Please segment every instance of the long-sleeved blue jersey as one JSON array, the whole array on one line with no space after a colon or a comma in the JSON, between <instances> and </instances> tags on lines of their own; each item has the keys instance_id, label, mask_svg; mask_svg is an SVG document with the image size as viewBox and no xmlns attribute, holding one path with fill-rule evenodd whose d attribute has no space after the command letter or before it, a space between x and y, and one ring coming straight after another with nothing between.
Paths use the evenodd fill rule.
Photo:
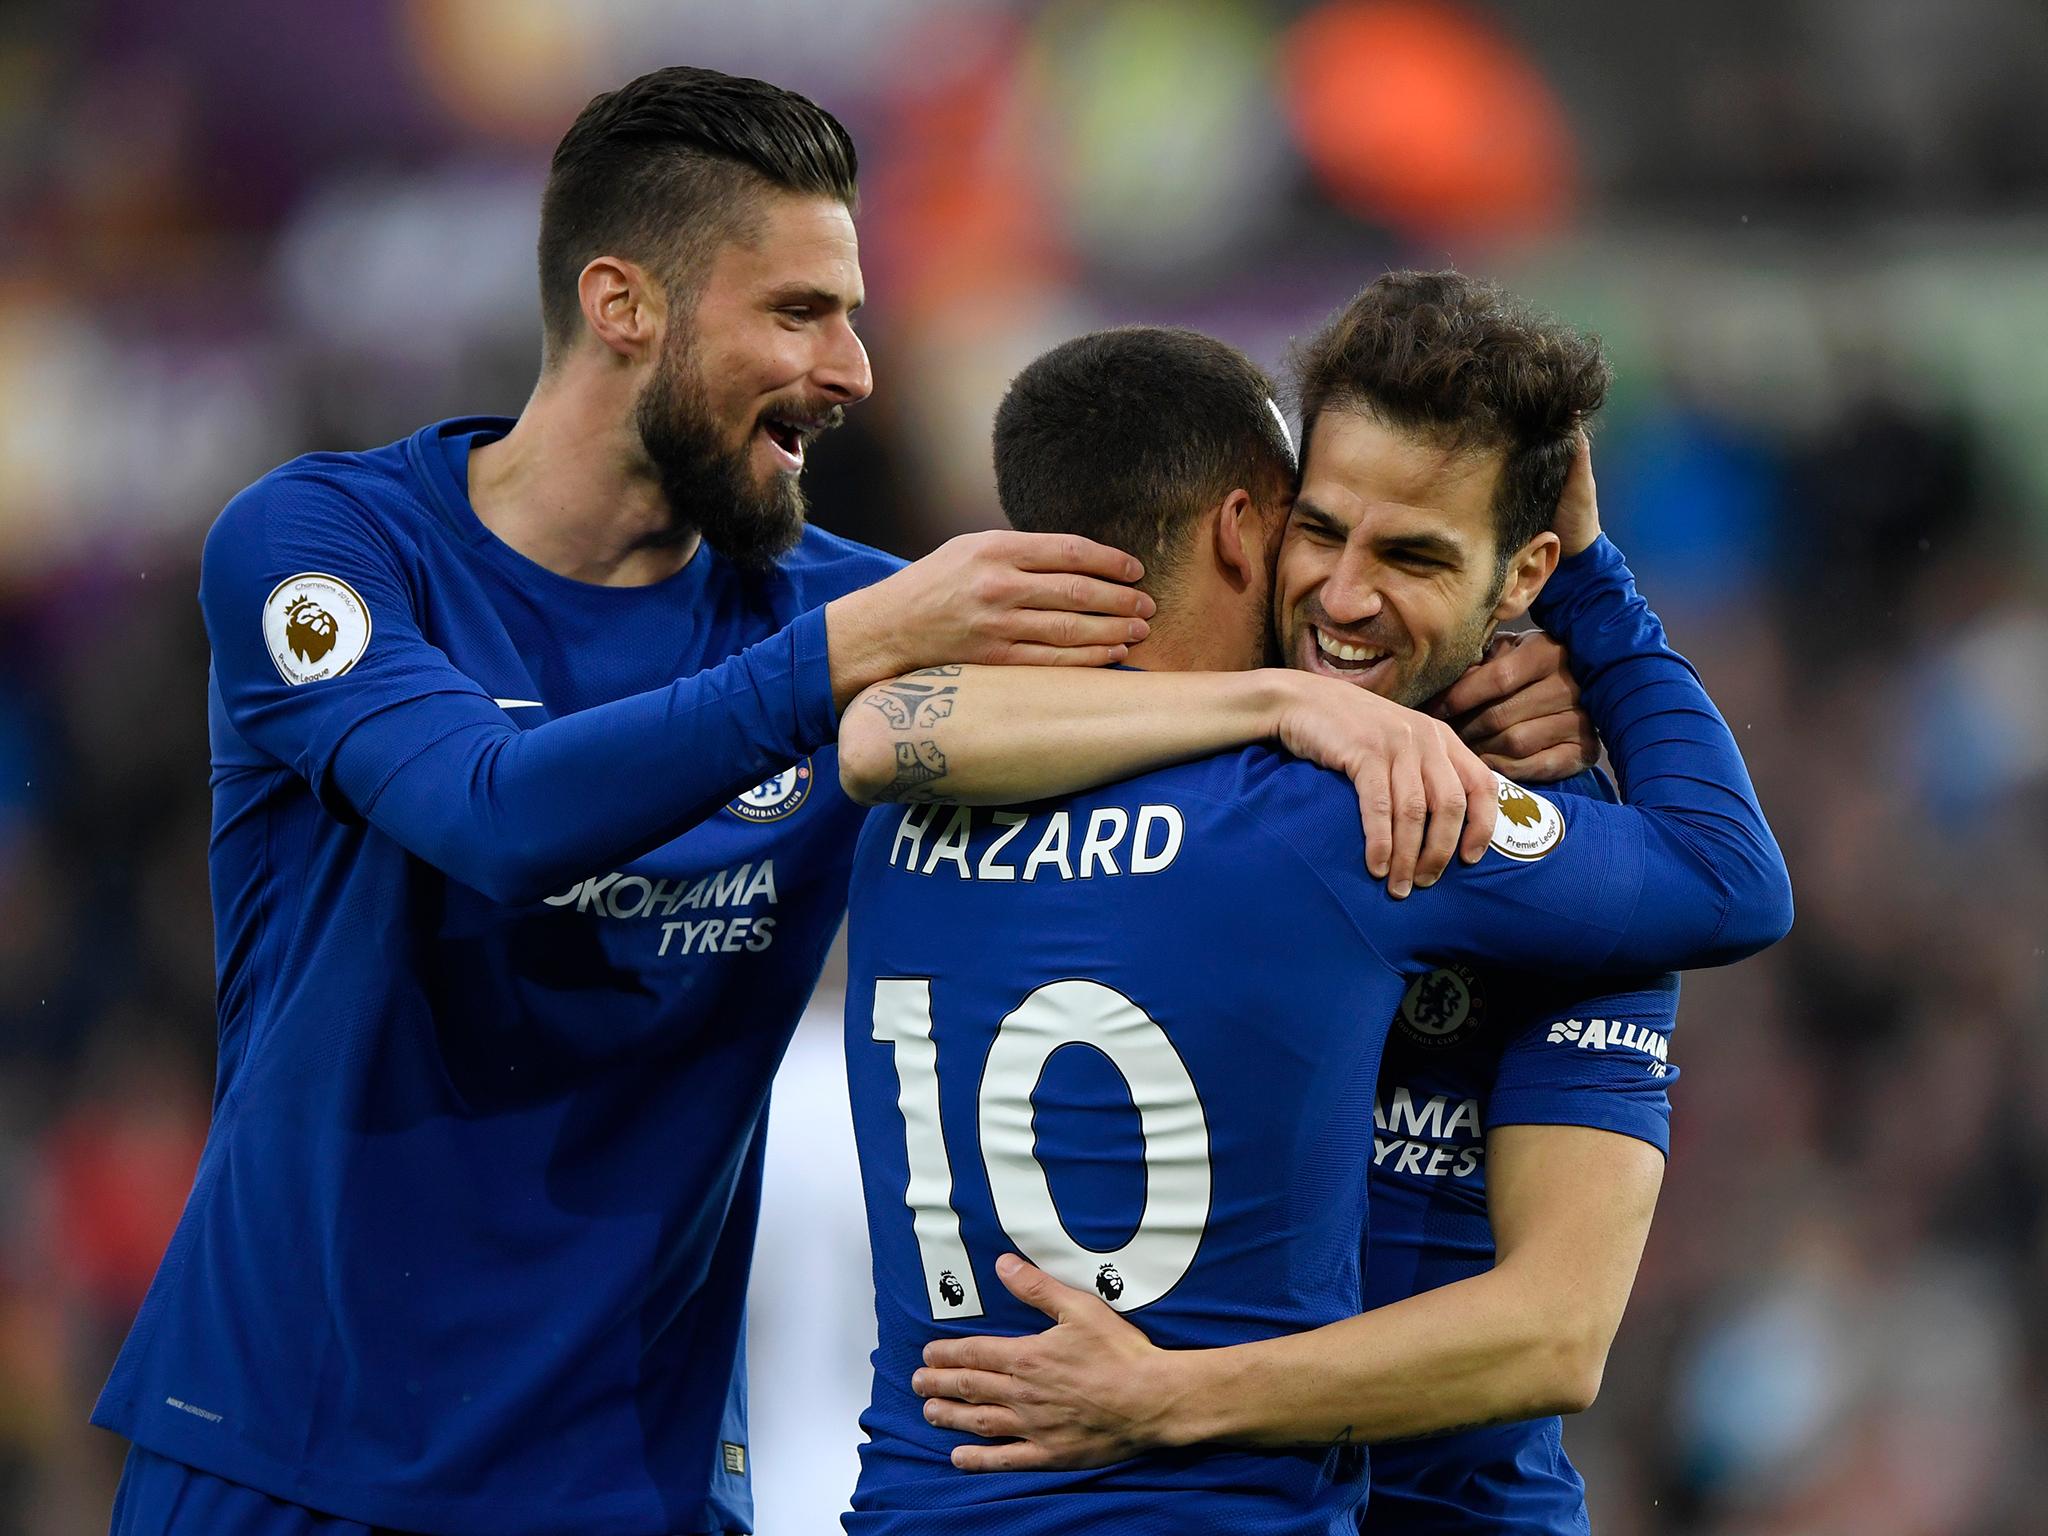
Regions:
<instances>
[{"instance_id":1,"label":"long-sleeved blue jersey","mask_svg":"<svg viewBox=\"0 0 2048 1536\"><path fill-rule=\"evenodd\" d=\"M1411 982L1392 1023L1375 1093L1369 1229L1363 1251L1362 1299L1367 1310L1482 1273L1493 1265L1495 1248L1487 1201L1486 1135L1499 1125L1570 1125L1613 1131L1668 1150L1671 1085L1680 1074L1669 1053L1680 986L1676 975L1568 979L1459 965L1443 967ZM1552 1417L1373 1446L1371 1498L1360 1528L1368 1536L1446 1536L1480 1529L1563 1536L1587 1530L1584 1484L1563 1449L1561 1420ZM1611 785L1589 772L1545 792L1615 799Z\"/></svg>"},{"instance_id":2,"label":"long-sleeved blue jersey","mask_svg":"<svg viewBox=\"0 0 2048 1536\"><path fill-rule=\"evenodd\" d=\"M670 1533L750 1525L741 1330L770 1080L838 925L859 811L838 790L822 603L892 571L898 561L812 529L776 570L748 575L704 547L668 581L624 590L572 582L523 559L480 524L465 495L468 450L509 422L446 422L372 453L311 455L276 470L231 502L206 542L200 599L214 654L211 719L220 1048L214 1121L188 1208L93 1417L162 1455L290 1501L367 1523L460 1536Z\"/></svg>"},{"instance_id":3,"label":"long-sleeved blue jersey","mask_svg":"<svg viewBox=\"0 0 2048 1536\"><path fill-rule=\"evenodd\" d=\"M1587 700L1632 791L1628 808L1501 785L1502 820L1489 855L1403 903L1367 875L1353 789L1344 780L1260 747L1171 768L1058 802L998 811L923 806L871 815L855 857L846 1038L849 1078L873 1243L878 1313L876 1378L849 1532L1349 1532L1366 1484L1356 1448L1264 1454L1214 1448L1150 1456L1087 1472L963 1475L947 1459L962 1437L927 1425L908 1381L932 1337L1036 1331L1044 1321L1001 1288L992 1261L1013 1248L1068 1283L1092 1288L1167 1348L1222 1345L1320 1326L1357 1312L1375 1080L1388 1025L1411 978L1451 959L1538 967L1561 974L1652 970L1732 960L1776 939L1790 923L1785 872L1727 729L1604 543L1558 572L1542 616L1573 652Z\"/></svg>"}]
</instances>

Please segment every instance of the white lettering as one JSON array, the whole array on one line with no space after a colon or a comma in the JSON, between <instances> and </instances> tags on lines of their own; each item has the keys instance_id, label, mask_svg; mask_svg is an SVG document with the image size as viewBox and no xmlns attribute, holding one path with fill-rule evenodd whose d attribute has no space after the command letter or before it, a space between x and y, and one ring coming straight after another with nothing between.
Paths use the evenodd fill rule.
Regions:
<instances>
[{"instance_id":1,"label":"white lettering","mask_svg":"<svg viewBox=\"0 0 2048 1536\"><path fill-rule=\"evenodd\" d=\"M978 865L976 877L981 880L1012 881L1018 877L1015 867L1009 864L996 862L996 854L1018 835L1029 819L1020 812L995 811L992 818L994 824L1008 828L990 843Z\"/></svg>"},{"instance_id":2,"label":"white lettering","mask_svg":"<svg viewBox=\"0 0 2048 1536\"><path fill-rule=\"evenodd\" d=\"M1121 872L1111 852L1128 830L1129 816L1120 808L1102 807L1092 813L1080 852L1079 876L1088 879L1093 873L1092 865L1099 861L1108 875L1116 875Z\"/></svg>"},{"instance_id":3,"label":"white lettering","mask_svg":"<svg viewBox=\"0 0 2048 1536\"><path fill-rule=\"evenodd\" d=\"M713 904L723 906L737 903L746 885L746 880L751 871L751 863L740 865L737 869L721 870L714 875L707 899Z\"/></svg>"},{"instance_id":4,"label":"white lettering","mask_svg":"<svg viewBox=\"0 0 2048 1536\"><path fill-rule=\"evenodd\" d=\"M1070 826L1069 812L1059 811L1051 816L1047 827L1027 861L1023 876L1026 882L1035 880L1040 864L1058 867L1062 880L1073 880L1074 874L1068 856L1068 841Z\"/></svg>"},{"instance_id":5,"label":"white lettering","mask_svg":"<svg viewBox=\"0 0 2048 1536\"><path fill-rule=\"evenodd\" d=\"M778 899L775 882L773 860L769 859L762 862L741 900L741 905L752 905L756 899L763 896L771 904L777 903Z\"/></svg>"},{"instance_id":6,"label":"white lettering","mask_svg":"<svg viewBox=\"0 0 2048 1536\"><path fill-rule=\"evenodd\" d=\"M578 913L588 913L595 907L599 912L603 911L602 897L609 887L620 879L619 873L614 872L605 876L592 878L584 883L577 905Z\"/></svg>"},{"instance_id":7,"label":"white lettering","mask_svg":"<svg viewBox=\"0 0 2048 1536\"><path fill-rule=\"evenodd\" d=\"M934 873L937 864L943 860L954 864L962 878L972 878L966 855L971 827L971 813L966 806L955 807L942 834L928 856L921 872L926 875Z\"/></svg>"},{"instance_id":8,"label":"white lettering","mask_svg":"<svg viewBox=\"0 0 2048 1536\"><path fill-rule=\"evenodd\" d=\"M923 839L940 807L937 803L927 805L907 807L892 841L889 863L893 867L897 866L899 853L907 846L910 854L902 867L911 870L915 869Z\"/></svg>"},{"instance_id":9,"label":"white lettering","mask_svg":"<svg viewBox=\"0 0 2048 1536\"><path fill-rule=\"evenodd\" d=\"M1144 805L1139 809L1130 860L1130 872L1135 875L1160 872L1170 866L1180 850L1184 832L1183 818L1177 806L1166 805ZM1147 853L1149 834L1154 827L1164 827L1164 840L1157 852Z\"/></svg>"}]
</instances>

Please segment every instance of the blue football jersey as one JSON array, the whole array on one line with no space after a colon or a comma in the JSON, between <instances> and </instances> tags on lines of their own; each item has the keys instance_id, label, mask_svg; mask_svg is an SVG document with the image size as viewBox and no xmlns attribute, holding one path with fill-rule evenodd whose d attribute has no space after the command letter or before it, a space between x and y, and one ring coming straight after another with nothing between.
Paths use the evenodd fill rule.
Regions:
<instances>
[{"instance_id":1,"label":"blue football jersey","mask_svg":"<svg viewBox=\"0 0 2048 1536\"><path fill-rule=\"evenodd\" d=\"M473 1536L745 1530L751 1521L741 1332L770 1080L839 923L859 814L838 788L821 603L883 576L901 562L813 529L775 570L747 574L702 547L678 574L651 587L599 589L543 570L488 533L465 495L468 450L509 422L446 422L372 453L311 455L275 471L230 503L207 541L200 600L212 643L212 876L219 986L219 1061L213 1125L188 1207L93 1417L162 1455L302 1505L379 1526Z\"/></svg>"},{"instance_id":2,"label":"blue football jersey","mask_svg":"<svg viewBox=\"0 0 2048 1536\"><path fill-rule=\"evenodd\" d=\"M1014 1249L1067 1283L1093 1290L1167 1348L1219 1346L1315 1327L1355 1314L1373 1139L1371 1104L1385 1036L1410 979L1448 961L1537 967L1561 975L1727 961L1776 939L1790 922L1785 875L1730 735L1604 542L1562 570L1548 614L1587 672L1586 699L1633 791L1631 808L1501 786L1502 822L1487 856L1403 903L1367 876L1354 791L1346 781L1260 747L1168 769L1055 803L1000 811L931 806L877 810L861 833L852 891L845 1049L875 1266L879 1344L849 1532L1350 1532L1367 1488L1358 1448L1261 1453L1202 1447L1080 1472L964 1475L949 1464L960 1435L929 1426L908 1383L933 1337L1036 1332L1045 1320L1002 1289L992 1262Z\"/></svg>"},{"instance_id":3,"label":"blue football jersey","mask_svg":"<svg viewBox=\"0 0 2048 1536\"><path fill-rule=\"evenodd\" d=\"M1669 1089L1679 1072L1668 1056L1680 985L1676 975L1569 980L1458 964L1413 979L1393 1019L1375 1098L1369 1229L1364 1246L1362 1289L1368 1309L1482 1273L1495 1261L1486 1199L1485 1134L1499 1124L1564 1124L1616 1131L1668 1151ZM1371 1498L1360 1529L1389 1536L1499 1530L1562 1536L1587 1529L1584 1485L1563 1450L1561 1420L1552 1417L1373 1447ZM1589 772L1545 791L1614 799L1605 778Z\"/></svg>"}]
</instances>

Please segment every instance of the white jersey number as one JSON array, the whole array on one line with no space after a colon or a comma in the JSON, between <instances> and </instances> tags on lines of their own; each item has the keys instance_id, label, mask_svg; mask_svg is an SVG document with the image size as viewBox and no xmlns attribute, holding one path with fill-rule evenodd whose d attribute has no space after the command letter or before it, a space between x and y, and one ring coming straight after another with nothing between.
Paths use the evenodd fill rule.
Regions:
<instances>
[{"instance_id":1,"label":"white jersey number","mask_svg":"<svg viewBox=\"0 0 2048 1536\"><path fill-rule=\"evenodd\" d=\"M1093 981L1069 979L1039 987L1002 1021L982 1069L976 1131L998 1219L1019 1252L1067 1284L1093 1291L1122 1313L1146 1306L1170 1292L1191 1266L1206 1228L1211 1196L1210 1144L1204 1108L1185 1064L1159 1024L1121 993ZM1066 1229L1035 1151L1032 1094L1052 1053L1073 1043L1099 1050L1121 1074L1140 1117L1146 1173L1144 1210L1131 1238L1112 1252L1085 1248ZM984 1314L952 1201L953 1179L940 1119L937 1052L931 1036L930 982L892 977L877 981L872 1037L893 1046L909 1171L906 1193L934 1320Z\"/></svg>"}]
</instances>

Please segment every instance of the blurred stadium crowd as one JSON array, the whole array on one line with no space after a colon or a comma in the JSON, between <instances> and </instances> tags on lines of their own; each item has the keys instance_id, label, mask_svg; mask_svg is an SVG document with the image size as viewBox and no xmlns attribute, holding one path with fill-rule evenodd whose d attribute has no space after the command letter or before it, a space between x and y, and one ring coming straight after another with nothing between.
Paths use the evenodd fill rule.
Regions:
<instances>
[{"instance_id":1,"label":"blurred stadium crowd","mask_svg":"<svg viewBox=\"0 0 2048 1536\"><path fill-rule=\"evenodd\" d=\"M1607 522L1739 730L1795 875L1798 929L1763 959L1687 983L1674 1155L1659 1220L1599 1405L1567 1428L1602 1532L2003 1536L2044 1529L2048 1467L2048 675L2048 14L2033 0L1735 0L1681 10L1609 0L1210 0L1029 4L976 0L394 0L283 9L246 0L32 0L0 12L0 1536L71 1536L102 1529L120 1448L83 1419L178 1213L207 1120L213 1056L203 643L194 597L199 534L235 488L303 449L371 445L458 411L517 412L537 358L531 242L546 151L584 98L658 62L702 62L806 89L848 121L863 151L867 328L879 389L814 455L813 504L823 524L909 555L994 518L986 425L1008 375L1050 341L1114 320L1193 324L1279 364L1289 340L1385 266L1456 264L1497 277L1607 338L1620 378L1595 450ZM868 1272L855 1246L808 1262L851 1293L845 1347L857 1359ZM832 1074L808 1072L782 1096L830 1096Z\"/></svg>"}]
</instances>

